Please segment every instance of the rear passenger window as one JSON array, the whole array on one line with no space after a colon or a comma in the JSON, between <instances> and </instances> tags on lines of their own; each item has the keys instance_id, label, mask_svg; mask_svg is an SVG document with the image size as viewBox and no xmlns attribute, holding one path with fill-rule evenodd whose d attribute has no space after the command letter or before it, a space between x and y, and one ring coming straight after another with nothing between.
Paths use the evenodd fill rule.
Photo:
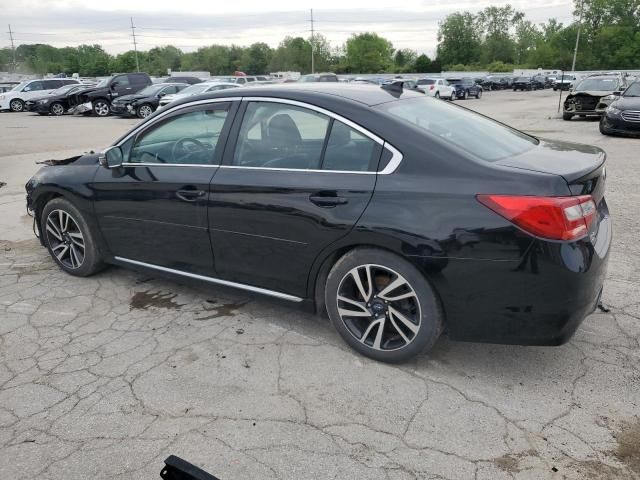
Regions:
<instances>
[{"instance_id":1,"label":"rear passenger window","mask_svg":"<svg viewBox=\"0 0 640 480\"><path fill-rule=\"evenodd\" d=\"M334 120L331 128L331 132L326 147L322 169L325 170L348 171L368 171L373 170L376 153L379 152L377 145L374 141L352 128L339 121Z\"/></svg>"},{"instance_id":2,"label":"rear passenger window","mask_svg":"<svg viewBox=\"0 0 640 480\"><path fill-rule=\"evenodd\" d=\"M284 104L261 102L251 102L247 107L240 130L233 160L233 165L252 167L306 169L318 169L320 166L323 148L329 124L329 118L325 115L305 108Z\"/></svg>"}]
</instances>

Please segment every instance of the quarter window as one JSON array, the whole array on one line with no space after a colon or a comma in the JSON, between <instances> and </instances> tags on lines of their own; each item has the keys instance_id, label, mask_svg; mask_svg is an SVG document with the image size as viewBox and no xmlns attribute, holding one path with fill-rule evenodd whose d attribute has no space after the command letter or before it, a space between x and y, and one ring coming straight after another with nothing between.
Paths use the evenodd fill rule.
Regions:
<instances>
[{"instance_id":1,"label":"quarter window","mask_svg":"<svg viewBox=\"0 0 640 480\"><path fill-rule=\"evenodd\" d=\"M379 151L376 147L377 145L374 141L341 122L334 120L332 124L331 131L328 140L323 161L322 169L327 170L352 171L370 171L376 156Z\"/></svg>"},{"instance_id":2,"label":"quarter window","mask_svg":"<svg viewBox=\"0 0 640 480\"><path fill-rule=\"evenodd\" d=\"M173 117L139 136L130 152L129 163L184 164L204 164L219 163L218 159L221 152L215 150L227 116L226 106L219 106L215 109L198 110Z\"/></svg>"},{"instance_id":3,"label":"quarter window","mask_svg":"<svg viewBox=\"0 0 640 480\"><path fill-rule=\"evenodd\" d=\"M307 169L320 169L323 148L329 125L329 117L309 109L283 104L264 102L250 102L247 107L240 130L233 160L233 165L253 167Z\"/></svg>"}]
</instances>

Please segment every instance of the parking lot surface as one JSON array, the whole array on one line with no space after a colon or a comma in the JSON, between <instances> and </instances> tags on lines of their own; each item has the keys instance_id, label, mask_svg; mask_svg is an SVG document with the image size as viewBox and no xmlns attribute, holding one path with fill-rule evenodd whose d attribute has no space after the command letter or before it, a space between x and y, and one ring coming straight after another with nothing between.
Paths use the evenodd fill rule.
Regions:
<instances>
[{"instance_id":1,"label":"parking lot surface","mask_svg":"<svg viewBox=\"0 0 640 480\"><path fill-rule=\"evenodd\" d=\"M614 242L603 299L610 312L598 311L587 318L571 342L561 347L525 347L451 342L443 335L432 352L403 365L391 366L370 361L347 348L327 320L274 301L216 288L181 284L112 267L91 278L77 278L61 273L33 235L31 221L24 209L24 183L37 169L36 161L67 156L107 145L138 121L116 118L41 117L29 114L0 114L0 181L7 184L0 188L0 479L156 479L167 455L179 455L224 480L259 479L601 479L640 479L640 180L640 139L603 137L595 120L564 121L557 117L557 93L548 90L532 92L487 92L482 99L459 103L538 136L599 145L608 153L607 197L614 222Z\"/></svg>"}]
</instances>

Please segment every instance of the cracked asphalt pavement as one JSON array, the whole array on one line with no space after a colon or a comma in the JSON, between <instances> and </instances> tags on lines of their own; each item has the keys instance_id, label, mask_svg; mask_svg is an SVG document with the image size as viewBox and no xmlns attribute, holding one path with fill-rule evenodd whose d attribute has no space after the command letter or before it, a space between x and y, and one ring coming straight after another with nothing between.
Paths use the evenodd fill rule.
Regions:
<instances>
[{"instance_id":1,"label":"cracked asphalt pavement","mask_svg":"<svg viewBox=\"0 0 640 480\"><path fill-rule=\"evenodd\" d=\"M32 234L31 219L26 215L23 184L38 168L34 161L63 157L95 147L103 147L138 121L115 118L50 118L27 114L0 114L0 479L156 479L167 455L176 454L224 480L257 479L628 479L640 478L640 194L640 139L601 137L596 120L563 121L556 116L557 92L532 92L489 92L480 100L467 100L467 106L536 135L599 145L608 153L608 199L614 222L614 241L603 299L608 310L590 314L570 343L560 347L525 347L451 342L443 336L432 352L404 365L392 366L370 361L347 348L326 320L274 301L210 287L182 284L113 267L91 278L74 278L59 270Z\"/></svg>"}]
</instances>

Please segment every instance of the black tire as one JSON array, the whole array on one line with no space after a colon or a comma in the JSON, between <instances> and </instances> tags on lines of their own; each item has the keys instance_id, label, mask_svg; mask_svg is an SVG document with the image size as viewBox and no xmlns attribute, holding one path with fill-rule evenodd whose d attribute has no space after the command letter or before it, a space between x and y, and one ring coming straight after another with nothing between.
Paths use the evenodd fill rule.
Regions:
<instances>
[{"instance_id":1,"label":"black tire","mask_svg":"<svg viewBox=\"0 0 640 480\"><path fill-rule=\"evenodd\" d=\"M49 109L51 114L55 116L60 116L64 115L65 111L64 107L61 103L57 102L55 102L51 104L50 109Z\"/></svg>"},{"instance_id":2,"label":"black tire","mask_svg":"<svg viewBox=\"0 0 640 480\"><path fill-rule=\"evenodd\" d=\"M153 108L150 104L146 103L139 106L136 111L136 116L139 118L143 119L149 116L153 113Z\"/></svg>"},{"instance_id":3,"label":"black tire","mask_svg":"<svg viewBox=\"0 0 640 480\"><path fill-rule=\"evenodd\" d=\"M363 355L379 361L392 363L403 362L420 353L431 349L443 330L443 315L436 294L424 276L410 263L401 257L383 250L362 247L354 249L346 254L335 263L328 275L325 286L325 303L331 322L347 344ZM369 304L355 282L352 272L356 269L368 296ZM356 311L365 311L369 316L350 316L344 312L350 306ZM386 286L401 280L405 282L385 293ZM361 306L338 299L338 294L342 299L351 297L358 302ZM392 301L393 296L406 296L406 291L411 297ZM377 330L382 324L382 331ZM367 278L373 279L369 284ZM380 348L375 348L376 342Z\"/></svg>"},{"instance_id":4,"label":"black tire","mask_svg":"<svg viewBox=\"0 0 640 480\"><path fill-rule=\"evenodd\" d=\"M58 197L48 202L43 208L40 220L40 232L51 256L61 269L72 275L83 277L89 276L104 268L101 256L91 230L79 210L70 202L64 198ZM58 229L56 229L56 220L66 213L72 221L67 220L67 229L60 229L59 225L64 222L58 222ZM75 257L77 265L73 266L73 259L72 250L76 252ZM78 252L82 252L82 257L78 256ZM84 247L80 248L80 240Z\"/></svg>"},{"instance_id":5,"label":"black tire","mask_svg":"<svg viewBox=\"0 0 640 480\"><path fill-rule=\"evenodd\" d=\"M48 116L49 114L50 113L42 112L38 112L37 111L38 115L43 116Z\"/></svg>"},{"instance_id":6,"label":"black tire","mask_svg":"<svg viewBox=\"0 0 640 480\"><path fill-rule=\"evenodd\" d=\"M92 111L95 116L104 117L108 116L110 113L110 104L107 100L103 99L97 99L92 102Z\"/></svg>"},{"instance_id":7,"label":"black tire","mask_svg":"<svg viewBox=\"0 0 640 480\"><path fill-rule=\"evenodd\" d=\"M477 98L475 99L480 99L482 96L482 90L478 90L475 97Z\"/></svg>"},{"instance_id":8,"label":"black tire","mask_svg":"<svg viewBox=\"0 0 640 480\"><path fill-rule=\"evenodd\" d=\"M601 134L609 136L611 133L607 127L606 127L604 118L601 118L600 122L599 123L599 130Z\"/></svg>"},{"instance_id":9,"label":"black tire","mask_svg":"<svg viewBox=\"0 0 640 480\"><path fill-rule=\"evenodd\" d=\"M565 113L564 112L562 116L563 120L568 121L572 119L573 115L574 114Z\"/></svg>"},{"instance_id":10,"label":"black tire","mask_svg":"<svg viewBox=\"0 0 640 480\"><path fill-rule=\"evenodd\" d=\"M469 99L468 98L468 91L466 90L464 90L462 99L465 100Z\"/></svg>"},{"instance_id":11,"label":"black tire","mask_svg":"<svg viewBox=\"0 0 640 480\"><path fill-rule=\"evenodd\" d=\"M23 112L25 109L25 102L20 99L12 99L9 104L9 107L12 112Z\"/></svg>"}]
</instances>

